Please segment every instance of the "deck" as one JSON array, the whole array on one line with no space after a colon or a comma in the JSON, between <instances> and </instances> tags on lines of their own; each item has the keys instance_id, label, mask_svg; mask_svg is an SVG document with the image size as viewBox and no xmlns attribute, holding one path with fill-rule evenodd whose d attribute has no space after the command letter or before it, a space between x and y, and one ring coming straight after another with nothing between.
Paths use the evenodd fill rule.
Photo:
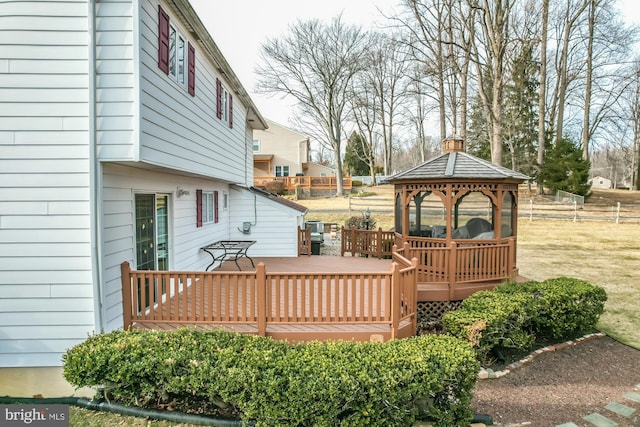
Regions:
<instances>
[{"instance_id":1,"label":"deck","mask_svg":"<svg viewBox=\"0 0 640 427\"><path fill-rule=\"evenodd\" d=\"M206 329L219 328L295 341L338 339L365 341L385 341L414 335L416 331L416 265L396 254L393 261L358 257L315 256L292 258L253 258L257 268L252 268L249 259L239 259L240 271L234 262L226 262L212 272L184 272L130 271L127 262L122 265L124 318L124 326L140 329L167 329L190 326Z\"/></svg>"}]
</instances>

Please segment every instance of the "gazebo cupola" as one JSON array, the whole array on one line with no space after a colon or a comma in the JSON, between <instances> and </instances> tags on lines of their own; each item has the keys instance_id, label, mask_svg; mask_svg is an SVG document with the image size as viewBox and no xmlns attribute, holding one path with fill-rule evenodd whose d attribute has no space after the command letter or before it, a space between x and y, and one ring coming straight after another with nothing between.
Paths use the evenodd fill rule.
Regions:
<instances>
[{"instance_id":1,"label":"gazebo cupola","mask_svg":"<svg viewBox=\"0 0 640 427\"><path fill-rule=\"evenodd\" d=\"M518 185L529 178L521 173L496 165L466 153L463 138L455 135L446 138L443 142L444 153L410 169L392 176L389 181L395 186L395 229L397 246L408 243L421 264L419 283L448 283L448 300L467 297L477 286L468 287L467 291L457 292L456 286L468 283L495 282L513 277L517 272L515 264L515 248L517 232L517 213ZM505 248L492 251L488 248Z\"/></svg>"}]
</instances>

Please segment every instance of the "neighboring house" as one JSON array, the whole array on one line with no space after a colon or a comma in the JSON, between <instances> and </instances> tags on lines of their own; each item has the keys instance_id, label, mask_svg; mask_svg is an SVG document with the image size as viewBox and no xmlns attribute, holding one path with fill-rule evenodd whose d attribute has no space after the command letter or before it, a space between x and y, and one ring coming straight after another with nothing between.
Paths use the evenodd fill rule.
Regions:
<instances>
[{"instance_id":1,"label":"neighboring house","mask_svg":"<svg viewBox=\"0 0 640 427\"><path fill-rule=\"evenodd\" d=\"M604 177L598 176L596 176L591 179L591 188L608 189L612 188L612 181L609 179Z\"/></svg>"},{"instance_id":2,"label":"neighboring house","mask_svg":"<svg viewBox=\"0 0 640 427\"><path fill-rule=\"evenodd\" d=\"M211 258L199 248L217 240L258 240L248 253L253 256L296 256L297 225L303 225L305 209L251 188L253 181L253 130L265 130L268 126L187 0L92 1L17 2L8 4L12 15L0 35L4 58L0 58L0 381L0 394L19 396L68 394L73 390L56 388L61 382L61 354L95 331L116 329L122 326L120 263L128 260L134 269L204 270ZM242 231L244 221L253 224L247 234Z\"/></svg>"},{"instance_id":3,"label":"neighboring house","mask_svg":"<svg viewBox=\"0 0 640 427\"><path fill-rule=\"evenodd\" d=\"M335 176L335 171L330 168L310 161L310 141L308 136L267 119L268 129L255 131L253 135L253 150L254 176L257 182L263 181L269 178L303 175L308 176Z\"/></svg>"}]
</instances>

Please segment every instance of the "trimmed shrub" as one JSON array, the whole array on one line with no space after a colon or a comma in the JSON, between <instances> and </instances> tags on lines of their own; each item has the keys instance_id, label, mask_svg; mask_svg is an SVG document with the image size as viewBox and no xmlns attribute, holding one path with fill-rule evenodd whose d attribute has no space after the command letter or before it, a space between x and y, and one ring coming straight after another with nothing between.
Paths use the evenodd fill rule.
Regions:
<instances>
[{"instance_id":1,"label":"trimmed shrub","mask_svg":"<svg viewBox=\"0 0 640 427\"><path fill-rule=\"evenodd\" d=\"M269 181L265 183L265 190L272 193L280 195L283 195L285 191L285 183L281 181L272 180L274 181Z\"/></svg>"},{"instance_id":2,"label":"trimmed shrub","mask_svg":"<svg viewBox=\"0 0 640 427\"><path fill-rule=\"evenodd\" d=\"M345 223L345 228L349 229L353 228L363 230L365 230L367 226L367 222L365 220L364 215L362 216L353 216L348 219ZM368 230L376 230L376 226L377 222L373 217L370 217L368 224Z\"/></svg>"},{"instance_id":3,"label":"trimmed shrub","mask_svg":"<svg viewBox=\"0 0 640 427\"><path fill-rule=\"evenodd\" d=\"M361 180L357 180L353 179L352 182L352 187L360 187L364 184L363 183Z\"/></svg>"},{"instance_id":4,"label":"trimmed shrub","mask_svg":"<svg viewBox=\"0 0 640 427\"><path fill-rule=\"evenodd\" d=\"M480 361L487 362L489 354L495 350L508 349L529 350L536 341L545 341L572 338L579 334L592 331L604 309L604 304L607 298L604 289L578 279L561 277L540 282L512 283L499 286L493 291L478 292L466 299L458 310L448 312L443 317L442 321L446 333L468 341L476 350Z\"/></svg>"},{"instance_id":5,"label":"trimmed shrub","mask_svg":"<svg viewBox=\"0 0 640 427\"><path fill-rule=\"evenodd\" d=\"M473 415L470 404L479 366L472 349L463 341L447 336L424 336L382 343L316 342L292 345L267 338L216 331L201 331L184 329L173 331L121 331L93 336L68 351L63 358L65 379L77 387L104 385L111 399L127 404L153 407L171 402L174 408L188 412L212 413L214 408L226 408L229 414L239 414L245 422L255 421L257 426L285 425L290 426L305 426L410 425L417 419L432 419L437 426L464 425L469 423Z\"/></svg>"},{"instance_id":6,"label":"trimmed shrub","mask_svg":"<svg viewBox=\"0 0 640 427\"><path fill-rule=\"evenodd\" d=\"M498 287L496 291L504 294L525 293L531 296L530 305L527 310L532 313L531 326L535 334L539 336L553 339L570 337L592 331L595 327L600 316L603 312L607 296L604 289L579 279L563 277L559 277L541 282L532 281L521 284L512 283Z\"/></svg>"},{"instance_id":7,"label":"trimmed shrub","mask_svg":"<svg viewBox=\"0 0 640 427\"><path fill-rule=\"evenodd\" d=\"M459 309L447 312L442 319L443 325L446 333L459 338L467 340L476 350L481 361L486 361L489 354L495 349L507 348L518 349L527 349L535 342L535 336L528 330L531 315L527 310L530 298L526 295L518 293L508 294L503 294L492 291L482 291L474 294L465 300Z\"/></svg>"}]
</instances>

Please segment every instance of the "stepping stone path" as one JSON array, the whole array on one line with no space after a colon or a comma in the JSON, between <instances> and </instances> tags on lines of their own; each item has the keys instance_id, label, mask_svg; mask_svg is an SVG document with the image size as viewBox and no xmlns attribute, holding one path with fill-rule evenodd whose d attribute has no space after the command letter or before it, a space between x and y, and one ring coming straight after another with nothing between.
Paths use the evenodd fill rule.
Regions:
<instances>
[{"instance_id":1,"label":"stepping stone path","mask_svg":"<svg viewBox=\"0 0 640 427\"><path fill-rule=\"evenodd\" d=\"M570 422L558 425L555 427L580 427L580 425L585 425L599 427L615 427L636 426L640 425L640 383L635 385L636 391L624 393L619 402L611 402L604 406L602 413L598 412L586 415L583 419L589 424L577 424Z\"/></svg>"}]
</instances>

